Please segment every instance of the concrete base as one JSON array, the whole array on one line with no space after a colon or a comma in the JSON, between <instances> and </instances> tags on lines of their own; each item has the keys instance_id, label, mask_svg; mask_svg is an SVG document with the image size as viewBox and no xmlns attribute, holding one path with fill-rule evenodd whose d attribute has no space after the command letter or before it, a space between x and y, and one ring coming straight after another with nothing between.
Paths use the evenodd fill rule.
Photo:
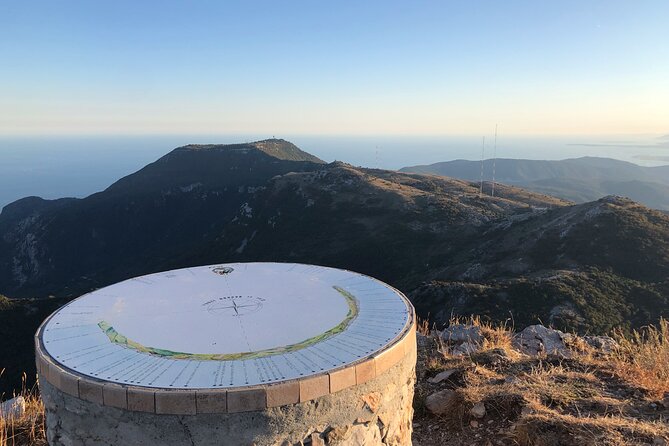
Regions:
<instances>
[{"instance_id":1,"label":"concrete base","mask_svg":"<svg viewBox=\"0 0 669 446\"><path fill-rule=\"evenodd\" d=\"M51 446L106 445L162 445L166 446L245 445L265 446L274 445L356 445L411 446L411 440L416 354L415 349L410 349L403 359L385 372L370 381L307 402L242 413L182 415L164 415L118 409L83 400L64 393L45 380L40 380L40 388L46 411L47 437Z\"/></svg>"}]
</instances>

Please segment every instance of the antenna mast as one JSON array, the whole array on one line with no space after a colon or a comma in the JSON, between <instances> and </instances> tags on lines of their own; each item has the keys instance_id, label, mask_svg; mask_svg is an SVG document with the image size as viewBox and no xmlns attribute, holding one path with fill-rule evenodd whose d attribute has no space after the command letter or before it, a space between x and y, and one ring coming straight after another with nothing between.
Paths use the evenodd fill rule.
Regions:
<instances>
[{"instance_id":1,"label":"antenna mast","mask_svg":"<svg viewBox=\"0 0 669 446\"><path fill-rule=\"evenodd\" d=\"M492 197L496 196L495 195L495 184L496 162L496 154L497 136L497 132L498 126L496 123L495 129L494 144L493 157L492 178Z\"/></svg>"},{"instance_id":2,"label":"antenna mast","mask_svg":"<svg viewBox=\"0 0 669 446\"><path fill-rule=\"evenodd\" d=\"M481 197L483 193L483 186L484 170L484 166L485 146L485 135L483 138L482 145L481 166L480 178L480 182L479 197Z\"/></svg>"}]
</instances>

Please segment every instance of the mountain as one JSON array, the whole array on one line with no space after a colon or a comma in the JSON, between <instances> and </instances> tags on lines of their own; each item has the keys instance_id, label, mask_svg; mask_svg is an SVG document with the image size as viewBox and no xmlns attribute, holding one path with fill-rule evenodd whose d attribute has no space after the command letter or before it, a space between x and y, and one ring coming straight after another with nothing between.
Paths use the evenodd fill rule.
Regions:
<instances>
[{"instance_id":1,"label":"mountain","mask_svg":"<svg viewBox=\"0 0 669 446\"><path fill-rule=\"evenodd\" d=\"M133 174L118 181L104 191L82 199L69 199L49 201L32 196L5 206L0 216L0 292L16 297L32 297L53 294L73 296L82 291L132 275L151 271L171 263L171 259L206 242L209 234L216 234L229 223L257 188L261 188L272 177L290 172L316 169L323 165L322 161L283 140L269 140L248 144L220 145L190 145L178 148Z\"/></svg>"},{"instance_id":2,"label":"mountain","mask_svg":"<svg viewBox=\"0 0 669 446\"><path fill-rule=\"evenodd\" d=\"M343 163L335 162L317 171L286 174L273 179L249 201L249 205L226 230L226 234L182 262L186 264L212 262L222 258L238 261L286 261L325 264L364 272L402 287L410 287L421 281L427 269L445 255L456 250L463 239L477 234L482 227L509 214L532 213L533 209L566 205L565 201L511 187L502 187L497 198L479 197L476 185L466 181L405 174L381 170L357 168Z\"/></svg>"},{"instance_id":3,"label":"mountain","mask_svg":"<svg viewBox=\"0 0 669 446\"><path fill-rule=\"evenodd\" d=\"M453 314L477 313L496 320L511 319L523 326L534 319L570 330L606 332L614 328L638 327L669 315L669 217L663 213L649 209L630 200L619 197L606 197L595 202L548 210L528 218L511 218L492 225L448 263L432 271L430 279L411 295L419 313L431 314L434 321L446 321Z\"/></svg>"},{"instance_id":4,"label":"mountain","mask_svg":"<svg viewBox=\"0 0 669 446\"><path fill-rule=\"evenodd\" d=\"M480 194L477 182L439 176L361 168L338 162L327 164L281 139L245 144L180 147L101 192L82 199L43 200L32 196L7 205L0 214L0 293L11 296L0 309L0 327L5 327L0 345L0 366L14 361L18 344L28 349L38 322L59 304L91 290L133 276L187 266L240 261L278 261L311 263L347 268L380 278L408 294L421 316L442 324L453 315L479 314L494 321L511 318L518 328L542 321L567 330L604 332L614 327L635 328L669 315L669 215L617 196L580 204L500 183L494 197ZM32 361L15 365L30 370Z\"/></svg>"},{"instance_id":5,"label":"mountain","mask_svg":"<svg viewBox=\"0 0 669 446\"><path fill-rule=\"evenodd\" d=\"M608 195L626 196L655 209L669 210L669 166L645 167L631 163L607 158L584 157L558 161L499 159L495 161L496 182L513 185L537 192L548 194L579 203L595 200ZM482 164L478 161L457 160L427 165L401 168L401 172L432 174L476 181L480 180ZM490 180L493 168L493 160L484 160L485 180ZM491 185L488 181L485 189L490 191Z\"/></svg>"}]
</instances>

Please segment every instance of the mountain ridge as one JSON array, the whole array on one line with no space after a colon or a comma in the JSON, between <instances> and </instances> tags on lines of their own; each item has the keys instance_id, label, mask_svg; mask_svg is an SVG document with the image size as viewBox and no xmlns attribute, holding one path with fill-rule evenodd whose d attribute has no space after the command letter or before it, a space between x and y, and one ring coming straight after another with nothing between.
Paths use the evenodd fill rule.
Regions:
<instances>
[{"instance_id":1,"label":"mountain ridge","mask_svg":"<svg viewBox=\"0 0 669 446\"><path fill-rule=\"evenodd\" d=\"M624 195L657 209L669 210L669 166L646 167L623 161L608 158L590 157L582 157L556 161L500 158L495 160L489 159L483 161L484 176L487 181L487 192L491 191L491 179L494 161L496 182L509 184L535 191L548 194L579 203L595 200L608 195ZM482 161L455 160L427 165L420 165L401 168L400 172L412 172L454 177L480 182Z\"/></svg>"}]
</instances>

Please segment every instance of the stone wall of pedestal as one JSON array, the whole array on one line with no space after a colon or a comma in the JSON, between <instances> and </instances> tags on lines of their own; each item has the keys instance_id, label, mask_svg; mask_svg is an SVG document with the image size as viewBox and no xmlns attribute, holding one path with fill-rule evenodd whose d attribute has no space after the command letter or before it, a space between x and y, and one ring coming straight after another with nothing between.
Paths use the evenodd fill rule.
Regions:
<instances>
[{"instance_id":1,"label":"stone wall of pedestal","mask_svg":"<svg viewBox=\"0 0 669 446\"><path fill-rule=\"evenodd\" d=\"M45 353L37 335L36 350L41 393L45 405L48 441L52 446L99 445L163 445L167 446L242 445L411 445L412 402L415 379L416 345L415 323L399 340L376 355L340 369L302 379L264 386L226 390L171 390L134 387L98 381L62 368Z\"/></svg>"}]
</instances>

